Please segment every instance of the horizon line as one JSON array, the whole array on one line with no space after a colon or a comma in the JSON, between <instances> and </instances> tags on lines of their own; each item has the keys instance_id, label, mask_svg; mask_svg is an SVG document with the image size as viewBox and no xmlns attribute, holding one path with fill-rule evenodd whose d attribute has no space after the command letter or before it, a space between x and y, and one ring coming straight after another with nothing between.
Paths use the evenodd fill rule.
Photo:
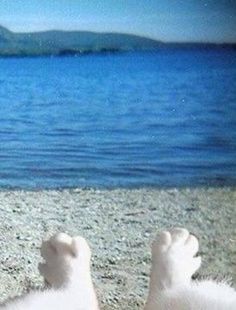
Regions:
<instances>
[{"instance_id":1,"label":"horizon line","mask_svg":"<svg viewBox=\"0 0 236 310\"><path fill-rule=\"evenodd\" d=\"M14 31L0 23L0 27L5 29L10 32L14 34L32 34L36 33L55 32L84 32L102 34L115 34L130 35L148 39L165 44L194 44L211 45L209 44L216 45L236 45L236 41L221 41L223 42L215 41L166 41L152 37L152 36L140 34L132 32L125 32L113 31L109 32L105 31L87 30L80 30L76 29L70 30L66 29L56 28L32 31Z\"/></svg>"}]
</instances>

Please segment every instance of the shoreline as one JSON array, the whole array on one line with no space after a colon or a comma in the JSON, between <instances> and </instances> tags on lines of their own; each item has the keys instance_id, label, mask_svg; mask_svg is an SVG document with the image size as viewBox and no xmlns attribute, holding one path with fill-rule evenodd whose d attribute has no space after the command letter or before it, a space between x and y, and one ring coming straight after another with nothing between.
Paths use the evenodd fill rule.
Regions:
<instances>
[{"instance_id":1,"label":"shoreline","mask_svg":"<svg viewBox=\"0 0 236 310\"><path fill-rule=\"evenodd\" d=\"M96 56L117 55L121 55L125 53L145 52L152 53L157 53L164 50L185 50L189 51L200 50L206 51L211 50L222 51L226 50L235 51L236 49L236 44L228 42L229 43L193 42L159 42L157 47L142 47L138 48L132 47L102 47L98 49L94 48L90 49L86 49L86 47L81 47L76 49L72 48L62 48L58 50L52 51L48 51L46 50L40 53L28 51L23 52L19 51L15 52L7 53L0 51L0 59L7 59L36 58L54 58L73 57Z\"/></svg>"},{"instance_id":2,"label":"shoreline","mask_svg":"<svg viewBox=\"0 0 236 310\"><path fill-rule=\"evenodd\" d=\"M184 226L200 238L200 253L204 261L199 273L200 277L208 275L226 277L231 275L236 285L236 272L235 268L236 258L236 187L230 187L218 188L214 187L202 188L158 189L150 188L128 189L98 189L86 188L51 190L23 190L19 189L11 190L6 189L0 190L0 217L2 225L0 229L1 259L0 271L2 279L0 289L1 301L18 294L30 287L38 288L42 287L42 280L37 271L37 265L40 259L39 250L41 239L49 236L58 231L63 231L73 235L82 235L88 239L93 251L93 277L98 290L99 299L104 309L141 309L147 294L149 269L150 265L150 244L156 232L165 228L176 226Z\"/></svg>"},{"instance_id":3,"label":"shoreline","mask_svg":"<svg viewBox=\"0 0 236 310\"><path fill-rule=\"evenodd\" d=\"M187 185L179 186L160 186L162 185L154 186L150 185L130 186L111 186L109 187L101 185L102 186L88 186L54 187L10 187L0 186L0 193L5 192L23 192L27 193L36 192L61 192L96 191L133 191L137 190L162 191L170 191L197 190L236 190L236 184L225 185L215 184L209 185L195 185L185 186Z\"/></svg>"}]
</instances>

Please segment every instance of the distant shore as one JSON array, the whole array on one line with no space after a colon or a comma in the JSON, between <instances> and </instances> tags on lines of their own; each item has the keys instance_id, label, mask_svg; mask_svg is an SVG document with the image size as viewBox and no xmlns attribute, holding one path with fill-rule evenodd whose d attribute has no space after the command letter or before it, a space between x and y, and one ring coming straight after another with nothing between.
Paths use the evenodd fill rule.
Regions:
<instances>
[{"instance_id":1,"label":"distant shore","mask_svg":"<svg viewBox=\"0 0 236 310\"><path fill-rule=\"evenodd\" d=\"M200 238L200 253L203 259L203 265L199 273L202 276L211 274L225 276L231 275L236 283L236 272L235 268L236 258L236 188L174 189L165 190L144 188L130 190L124 189L104 190L86 189L34 191L0 191L0 213L1 225L0 229L1 261L0 267L1 281L0 291L1 301L10 296L20 293L30 287L42 287L42 281L37 271L37 265L39 261L39 246L42 239L58 231L63 231L73 235L81 234L89 240L93 251L93 275L98 291L99 297L104 309L124 309L128 310L141 309L147 293L148 279L150 264L150 254L149 245L156 232L161 229L176 226L184 226Z\"/></svg>"},{"instance_id":2,"label":"distant shore","mask_svg":"<svg viewBox=\"0 0 236 310\"><path fill-rule=\"evenodd\" d=\"M150 49L134 49L112 48L90 49L82 49L78 50L68 49L62 49L56 52L41 52L37 53L37 52L32 53L28 52L4 52L0 50L0 58L24 58L31 57L35 58L40 57L77 57L91 55L104 55L124 53L139 52L157 52L163 50L168 50L172 49L178 50L182 49L187 50L194 50L198 49L205 50L236 50L236 44L231 44L227 43L225 44L203 43L161 43L158 47Z\"/></svg>"},{"instance_id":3,"label":"distant shore","mask_svg":"<svg viewBox=\"0 0 236 310\"><path fill-rule=\"evenodd\" d=\"M105 54L138 51L158 51L164 49L232 49L236 50L236 43L224 42L220 43L208 42L165 42L153 38L145 37L133 34L109 32L73 31L49 30L50 31L29 32L21 33L13 32L6 28L0 25L0 37L1 41L0 52L0 58L11 57L48 57L81 56L91 54Z\"/></svg>"},{"instance_id":4,"label":"distant shore","mask_svg":"<svg viewBox=\"0 0 236 310\"><path fill-rule=\"evenodd\" d=\"M11 31L5 27L0 25L0 37L1 41L0 52L0 57L40 57L45 56L49 57L74 56L80 56L90 54L102 54L122 52L143 51L150 50L157 51L161 49L177 48L194 49L198 48L203 49L236 49L236 43L224 42L166 42L152 38L133 34L110 32L73 31L53 30L34 32L19 33Z\"/></svg>"}]
</instances>

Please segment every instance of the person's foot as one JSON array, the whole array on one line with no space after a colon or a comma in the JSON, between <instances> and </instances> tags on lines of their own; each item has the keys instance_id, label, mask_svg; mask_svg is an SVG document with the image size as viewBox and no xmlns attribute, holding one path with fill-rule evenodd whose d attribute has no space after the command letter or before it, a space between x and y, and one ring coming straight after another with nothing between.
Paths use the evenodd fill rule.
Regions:
<instances>
[{"instance_id":1,"label":"person's foot","mask_svg":"<svg viewBox=\"0 0 236 310\"><path fill-rule=\"evenodd\" d=\"M90 262L91 252L89 247L85 239L81 237L77 237L73 238L68 235L63 233L59 233L54 236L48 240L43 242L41 248L41 254L45 261L45 263L39 264L39 270L41 274L44 278L46 283L50 285L55 288L60 288L69 285L73 285L78 283L89 278L90 276Z\"/></svg>"}]
</instances>

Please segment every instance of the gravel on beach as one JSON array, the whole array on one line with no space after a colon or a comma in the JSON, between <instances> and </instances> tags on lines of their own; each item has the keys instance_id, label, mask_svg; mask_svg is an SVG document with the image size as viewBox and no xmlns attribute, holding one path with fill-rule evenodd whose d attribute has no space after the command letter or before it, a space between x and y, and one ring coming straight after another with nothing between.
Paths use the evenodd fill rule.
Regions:
<instances>
[{"instance_id":1,"label":"gravel on beach","mask_svg":"<svg viewBox=\"0 0 236 310\"><path fill-rule=\"evenodd\" d=\"M92 262L94 279L102 309L142 309L147 294L150 263L150 244L157 231L175 226L185 227L200 238L200 254L203 260L202 266L197 276L230 277L236 282L236 188L165 189L144 189L119 189L109 190L87 189L50 190L34 191L0 191L0 243L1 247L0 258L0 274L1 278L0 291L1 301L26 291L29 287L42 288L43 282L37 270L37 266L40 259L39 251L41 240L50 236L56 232L65 232L71 235L81 235L88 239L93 251L93 257Z\"/></svg>"}]
</instances>

